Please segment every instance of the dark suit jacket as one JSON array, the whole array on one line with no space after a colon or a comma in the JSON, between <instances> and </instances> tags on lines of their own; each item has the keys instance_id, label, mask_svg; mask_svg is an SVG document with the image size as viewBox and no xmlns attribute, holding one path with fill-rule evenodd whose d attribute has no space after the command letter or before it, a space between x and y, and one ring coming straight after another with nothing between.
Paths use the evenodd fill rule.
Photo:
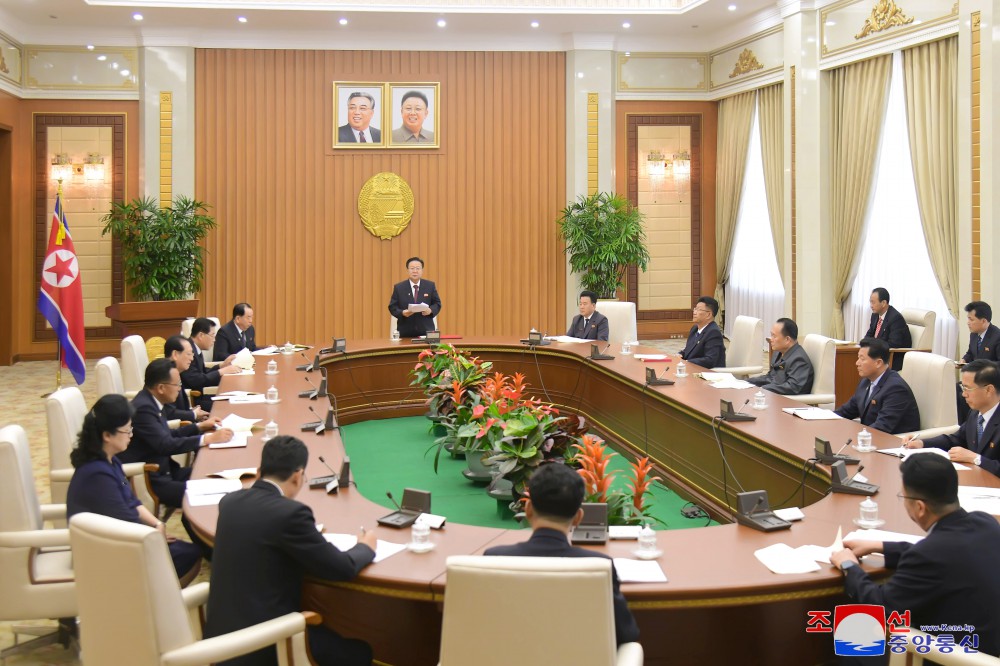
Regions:
<instances>
[{"instance_id":1,"label":"dark suit jacket","mask_svg":"<svg viewBox=\"0 0 1000 666\"><path fill-rule=\"evenodd\" d=\"M699 337L696 325L691 328L685 348L681 353L681 357L686 361L708 369L725 366L726 360L726 355L722 331L713 320L705 328Z\"/></svg>"},{"instance_id":2,"label":"dark suit jacket","mask_svg":"<svg viewBox=\"0 0 1000 666\"><path fill-rule=\"evenodd\" d=\"M849 401L835 410L839 416L849 419L860 418L862 424L890 434L895 434L919 430L920 423L918 406L910 388L905 381L895 370L887 369L876 386L873 395L868 399L867 394L871 381L867 379L861 379L855 394Z\"/></svg>"},{"instance_id":3,"label":"dark suit jacket","mask_svg":"<svg viewBox=\"0 0 1000 666\"><path fill-rule=\"evenodd\" d=\"M877 337L887 342L891 348L907 348L911 346L911 336L907 325L903 317L895 308L890 305L885 315L882 327ZM878 320L878 315L871 313L870 326L865 336L874 338Z\"/></svg>"},{"instance_id":4,"label":"dark suit jacket","mask_svg":"<svg viewBox=\"0 0 1000 666\"><path fill-rule=\"evenodd\" d=\"M349 580L374 559L375 553L367 545L359 544L344 553L325 540L317 530L312 510L300 502L282 496L277 487L264 480L257 480L252 487L226 495L220 504L212 565L212 575L205 637L214 637L292 612L301 611L303 579L307 576L333 581ZM243 665L277 665L277 655L272 646L226 663Z\"/></svg>"},{"instance_id":5,"label":"dark suit jacket","mask_svg":"<svg viewBox=\"0 0 1000 666\"><path fill-rule=\"evenodd\" d=\"M970 333L970 340L968 349L962 360L967 363L979 359L984 359L996 362L1000 361L1000 328L991 323L985 333L977 354L977 346L978 334L974 333Z\"/></svg>"},{"instance_id":6,"label":"dark suit jacket","mask_svg":"<svg viewBox=\"0 0 1000 666\"><path fill-rule=\"evenodd\" d=\"M609 326L607 317L596 311L595 311L590 320L588 329L584 330L584 319L582 315L576 315L573 319L565 335L569 336L584 339L607 341L609 338Z\"/></svg>"},{"instance_id":7,"label":"dark suit jacket","mask_svg":"<svg viewBox=\"0 0 1000 666\"><path fill-rule=\"evenodd\" d=\"M910 625L918 628L922 625L972 625L979 637L979 651L995 656L1000 654L1000 615L997 611L1000 598L1000 578L996 574L995 554L1000 552L1000 525L994 517L982 512L969 512L959 509L938 520L924 540L914 545L903 542L884 542L885 567L896 570L884 585L877 585L860 566L849 567L846 572L845 589L851 599L859 603L885 605L887 615L893 611L911 611ZM963 634L957 632L954 632L956 645Z\"/></svg>"},{"instance_id":8,"label":"dark suit jacket","mask_svg":"<svg viewBox=\"0 0 1000 666\"><path fill-rule=\"evenodd\" d=\"M190 340L194 353L194 359L188 369L180 374L184 389L204 392L205 388L218 386L221 381L221 374L217 368L206 368L204 352L195 346L194 340ZM203 396L195 401L206 411L211 411L212 403L210 397Z\"/></svg>"},{"instance_id":9,"label":"dark suit jacket","mask_svg":"<svg viewBox=\"0 0 1000 666\"><path fill-rule=\"evenodd\" d=\"M338 143L357 143L354 133L349 125L345 125L338 128ZM381 130L373 127L369 127L370 133L374 143L381 143Z\"/></svg>"},{"instance_id":10,"label":"dark suit jacket","mask_svg":"<svg viewBox=\"0 0 1000 666\"><path fill-rule=\"evenodd\" d=\"M175 403L164 405L162 412L165 419L169 420L178 419L194 423L196 420L192 405L188 399L186 390L181 390Z\"/></svg>"},{"instance_id":11,"label":"dark suit jacket","mask_svg":"<svg viewBox=\"0 0 1000 666\"><path fill-rule=\"evenodd\" d=\"M411 283L408 279L394 285L388 308L391 315L397 318L397 327L402 337L419 337L434 329L433 319L438 316L442 306L441 301L433 281L421 279L418 292L419 298L414 301ZM431 315L426 316L421 313L416 313L407 318L402 315L409 305L421 302L426 303L431 308Z\"/></svg>"},{"instance_id":12,"label":"dark suit jacket","mask_svg":"<svg viewBox=\"0 0 1000 666\"><path fill-rule=\"evenodd\" d=\"M244 347L239 330L233 321L231 320L218 329L214 347L214 361L223 361L230 355L239 352ZM257 350L255 339L255 328L252 326L245 331L246 343L245 347L252 352Z\"/></svg>"},{"instance_id":13,"label":"dark suit jacket","mask_svg":"<svg viewBox=\"0 0 1000 666\"><path fill-rule=\"evenodd\" d=\"M197 426L192 424L171 431L155 399L147 390L143 388L132 401L135 412L132 419L133 435L128 448L116 457L123 463L142 462L160 465L159 475L168 475L172 463L171 456L192 451L198 451L200 445L201 435Z\"/></svg>"},{"instance_id":14,"label":"dark suit jacket","mask_svg":"<svg viewBox=\"0 0 1000 666\"><path fill-rule=\"evenodd\" d=\"M555 529L542 528L534 531L528 541L513 545L492 547L484 551L484 555L491 556L570 557L608 557L604 554L570 545L567 535ZM613 597L616 639L618 644L638 641L639 630L635 621L620 590L620 584L617 574L612 565L613 589Z\"/></svg>"},{"instance_id":15,"label":"dark suit jacket","mask_svg":"<svg viewBox=\"0 0 1000 666\"><path fill-rule=\"evenodd\" d=\"M807 394L811 392L814 379L814 370L808 356L800 344L796 343L784 354L775 351L768 374L750 378L748 381L776 393L784 395L796 395Z\"/></svg>"},{"instance_id":16,"label":"dark suit jacket","mask_svg":"<svg viewBox=\"0 0 1000 666\"><path fill-rule=\"evenodd\" d=\"M948 450L953 447L962 447L981 455L981 468L995 475L1000 476L1000 409L998 409L984 427L984 432L982 440L978 442L977 422L980 412L972 411L956 433L938 436L924 440L924 446Z\"/></svg>"}]
</instances>

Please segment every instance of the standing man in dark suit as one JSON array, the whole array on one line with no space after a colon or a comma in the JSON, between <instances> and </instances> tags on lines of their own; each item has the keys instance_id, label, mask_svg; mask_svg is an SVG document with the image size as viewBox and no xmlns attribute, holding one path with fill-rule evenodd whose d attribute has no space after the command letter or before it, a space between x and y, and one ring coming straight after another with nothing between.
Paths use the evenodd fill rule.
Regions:
<instances>
[{"instance_id":1,"label":"standing man in dark suit","mask_svg":"<svg viewBox=\"0 0 1000 666\"><path fill-rule=\"evenodd\" d=\"M1000 599L1000 578L996 574L995 554L1000 551L1000 525L994 517L979 511L967 512L959 505L957 472L949 461L937 455L914 455L900 464L903 489L901 498L908 516L928 534L920 543L845 540L846 548L831 555L831 563L845 573L845 592L855 603L883 605L887 613L910 611L909 625L915 627L975 627L971 632L952 631L957 653L959 644L971 634L978 636L978 651L995 656L1000 655L1000 615L997 604ZM874 553L884 553L884 567L895 571L883 585L876 584L860 566L859 558Z\"/></svg>"},{"instance_id":2,"label":"standing man in dark suit","mask_svg":"<svg viewBox=\"0 0 1000 666\"><path fill-rule=\"evenodd\" d=\"M986 360L975 360L963 367L961 374L963 394L971 411L957 433L938 436L922 441L918 439L904 439L904 445L908 448L934 447L948 451L949 457L954 462L972 464L1000 477L1000 418L997 414L997 408L1000 403L1000 371L994 362Z\"/></svg>"},{"instance_id":3,"label":"standing man in dark suit","mask_svg":"<svg viewBox=\"0 0 1000 666\"><path fill-rule=\"evenodd\" d=\"M920 424L919 409L909 386L897 372L888 367L889 347L882 339L865 338L859 342L858 359L856 363L861 380L854 396L847 402L835 410L836 414L847 419L859 418L862 424L891 434L895 434L919 430Z\"/></svg>"},{"instance_id":4,"label":"standing man in dark suit","mask_svg":"<svg viewBox=\"0 0 1000 666\"><path fill-rule=\"evenodd\" d=\"M796 323L789 318L780 318L772 327L769 340L774 353L768 373L748 379L750 383L776 393L784 395L798 395L810 393L814 379L814 369L808 356L797 340L798 328Z\"/></svg>"},{"instance_id":5,"label":"standing man in dark suit","mask_svg":"<svg viewBox=\"0 0 1000 666\"><path fill-rule=\"evenodd\" d=\"M440 312L442 304L434 283L428 280L422 280L424 261L418 257L410 257L405 264L410 278L394 285L388 308L391 315L397 319L397 328L401 336L413 338L422 336L435 328L434 319ZM408 306L422 303L425 307L418 311L410 310Z\"/></svg>"},{"instance_id":6,"label":"standing man in dark suit","mask_svg":"<svg viewBox=\"0 0 1000 666\"><path fill-rule=\"evenodd\" d=\"M269 440L263 447L258 480L249 488L225 495L219 507L205 637L209 638L231 632L293 612L302 611L302 583L306 576L331 581L345 581L353 578L375 558L375 533L362 531L355 546L344 553L323 538L318 530L311 509L294 499L306 483L305 470L309 452L302 440L280 435ZM316 663L346 666L368 666L372 659L371 647L363 641L344 638L325 625L307 627L310 652ZM278 662L275 646L224 663L229 666L275 666Z\"/></svg>"},{"instance_id":7,"label":"standing man in dark suit","mask_svg":"<svg viewBox=\"0 0 1000 666\"><path fill-rule=\"evenodd\" d=\"M978 359L984 359L1000 363L1000 328L991 323L992 311L990 305L982 301L973 301L966 305L964 309L967 313L967 322L970 333L969 347L962 359L966 364Z\"/></svg>"},{"instance_id":8,"label":"standing man in dark suit","mask_svg":"<svg viewBox=\"0 0 1000 666\"><path fill-rule=\"evenodd\" d=\"M596 311L596 306L598 298L594 291L585 290L580 293L579 300L579 314L574 317L565 335L576 338L607 341L609 337L609 325L607 317Z\"/></svg>"},{"instance_id":9,"label":"standing man in dark suit","mask_svg":"<svg viewBox=\"0 0 1000 666\"><path fill-rule=\"evenodd\" d=\"M583 517L582 503L585 491L583 479L576 472L562 464L552 463L540 467L529 479L530 496L525 501L526 517L533 530L529 540L515 545L491 547L483 552L488 556L575 557L608 557L604 554L570 545L569 532ZM612 566L613 597L616 641L618 645L637 641L639 636L638 627L621 592L617 574Z\"/></svg>"},{"instance_id":10,"label":"standing man in dark suit","mask_svg":"<svg viewBox=\"0 0 1000 666\"><path fill-rule=\"evenodd\" d=\"M133 436L126 450L116 456L123 463L141 462L159 465L159 471L150 475L150 483L153 491L162 504L177 508L181 506L187 481L191 473L191 467L182 467L170 456L196 451L203 445L218 442L228 442L233 436L232 431L225 428L215 429L220 421L217 417L211 417L197 424L190 424L171 431L163 414L164 406L175 402L181 389L179 373L172 360L162 358L151 361L145 371L144 387L131 402L135 411L132 421Z\"/></svg>"},{"instance_id":11,"label":"standing man in dark suit","mask_svg":"<svg viewBox=\"0 0 1000 666\"><path fill-rule=\"evenodd\" d=\"M258 348L255 342L255 330L253 325L254 315L253 309L248 303L242 302L236 304L233 308L233 319L218 330L215 341L214 356L214 361L224 361L234 354L245 348L252 352Z\"/></svg>"},{"instance_id":12,"label":"standing man in dark suit","mask_svg":"<svg viewBox=\"0 0 1000 666\"><path fill-rule=\"evenodd\" d=\"M890 348L907 348L911 346L911 337L908 326L903 317L896 309L889 304L890 293L884 288L878 287L873 290L870 296L870 303L872 311L870 326L865 336L867 338L875 338L885 341Z\"/></svg>"},{"instance_id":13,"label":"standing man in dark suit","mask_svg":"<svg viewBox=\"0 0 1000 666\"><path fill-rule=\"evenodd\" d=\"M181 377L183 388L201 392L202 396L196 400L200 407L206 411L211 411L212 403L211 397L204 394L206 388L219 386L223 375L241 372L240 368L234 365L235 354L231 354L224 360L210 368L206 366L205 353L215 345L217 326L213 320L203 317L195 320L192 325L190 342L192 346L193 358L188 368L181 372Z\"/></svg>"},{"instance_id":14,"label":"standing man in dark suit","mask_svg":"<svg viewBox=\"0 0 1000 666\"><path fill-rule=\"evenodd\" d=\"M338 127L338 143L372 143L377 144L381 143L381 130L370 126L375 110L375 100L373 96L364 92L352 92L348 99L347 118L348 124Z\"/></svg>"},{"instance_id":15,"label":"standing man in dark suit","mask_svg":"<svg viewBox=\"0 0 1000 666\"><path fill-rule=\"evenodd\" d=\"M714 321L719 309L719 304L713 297L703 296L696 303L693 309L693 316L694 324L690 330L686 345L680 356L686 361L708 369L725 366L726 353L722 331Z\"/></svg>"}]
</instances>

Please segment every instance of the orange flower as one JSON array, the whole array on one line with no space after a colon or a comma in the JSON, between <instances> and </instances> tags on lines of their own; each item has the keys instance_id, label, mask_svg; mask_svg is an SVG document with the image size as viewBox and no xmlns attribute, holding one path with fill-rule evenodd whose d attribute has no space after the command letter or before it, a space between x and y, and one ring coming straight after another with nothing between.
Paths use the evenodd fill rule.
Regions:
<instances>
[{"instance_id":1,"label":"orange flower","mask_svg":"<svg viewBox=\"0 0 1000 666\"><path fill-rule=\"evenodd\" d=\"M574 444L573 447L580 451L576 458L582 468L578 472L585 481L588 496L596 496L596 500L600 502L607 502L607 494L615 473L608 473L608 467L611 458L617 454L613 452L608 452L601 439L588 435L584 435L582 444Z\"/></svg>"},{"instance_id":2,"label":"orange flower","mask_svg":"<svg viewBox=\"0 0 1000 666\"><path fill-rule=\"evenodd\" d=\"M641 513L644 508L644 496L653 482L661 480L660 476L651 476L650 473L653 469L649 457L644 457L631 464L633 475L629 487L633 493L633 506Z\"/></svg>"},{"instance_id":3,"label":"orange flower","mask_svg":"<svg viewBox=\"0 0 1000 666\"><path fill-rule=\"evenodd\" d=\"M482 417L486 410L486 407L483 404L477 405L473 408L472 414L472 418L477 420Z\"/></svg>"}]
</instances>

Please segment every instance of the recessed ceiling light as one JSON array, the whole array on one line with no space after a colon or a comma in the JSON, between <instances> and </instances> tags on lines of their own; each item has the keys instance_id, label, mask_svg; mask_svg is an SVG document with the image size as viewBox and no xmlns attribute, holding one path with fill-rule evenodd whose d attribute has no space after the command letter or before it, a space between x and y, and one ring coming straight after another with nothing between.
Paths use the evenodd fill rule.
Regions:
<instances>
[{"instance_id":1,"label":"recessed ceiling light","mask_svg":"<svg viewBox=\"0 0 1000 666\"><path fill-rule=\"evenodd\" d=\"M111 65L112 69L118 70L119 66L117 62L112 62Z\"/></svg>"},{"instance_id":2,"label":"recessed ceiling light","mask_svg":"<svg viewBox=\"0 0 1000 666\"><path fill-rule=\"evenodd\" d=\"M529 25L533 28L538 28L540 24L539 23L538 21L532 21Z\"/></svg>"},{"instance_id":3,"label":"recessed ceiling light","mask_svg":"<svg viewBox=\"0 0 1000 666\"><path fill-rule=\"evenodd\" d=\"M101 55L97 56L97 58L98 61L105 61L107 58L107 56L105 55Z\"/></svg>"},{"instance_id":4,"label":"recessed ceiling light","mask_svg":"<svg viewBox=\"0 0 1000 666\"><path fill-rule=\"evenodd\" d=\"M441 28L442 28L446 27L447 23L445 19L439 19L437 22L437 26Z\"/></svg>"},{"instance_id":5,"label":"recessed ceiling light","mask_svg":"<svg viewBox=\"0 0 1000 666\"><path fill-rule=\"evenodd\" d=\"M247 23L247 19L248 20L245 16L240 16L236 19L241 23Z\"/></svg>"},{"instance_id":6,"label":"recessed ceiling light","mask_svg":"<svg viewBox=\"0 0 1000 666\"><path fill-rule=\"evenodd\" d=\"M94 50L95 47L92 45L88 45L86 46L87 50Z\"/></svg>"},{"instance_id":7,"label":"recessed ceiling light","mask_svg":"<svg viewBox=\"0 0 1000 666\"><path fill-rule=\"evenodd\" d=\"M730 4L731 5L728 5L727 9L732 12L737 10L737 6L734 4Z\"/></svg>"},{"instance_id":8,"label":"recessed ceiling light","mask_svg":"<svg viewBox=\"0 0 1000 666\"><path fill-rule=\"evenodd\" d=\"M141 13L134 13L132 17L135 21L142 21L144 17Z\"/></svg>"},{"instance_id":9,"label":"recessed ceiling light","mask_svg":"<svg viewBox=\"0 0 1000 666\"><path fill-rule=\"evenodd\" d=\"M342 18L339 19L339 24L343 26L348 24L348 19L342 17Z\"/></svg>"},{"instance_id":10,"label":"recessed ceiling light","mask_svg":"<svg viewBox=\"0 0 1000 666\"><path fill-rule=\"evenodd\" d=\"M622 23L622 28L627 29L631 27L631 26L630 22L626 22L628 21Z\"/></svg>"}]
</instances>

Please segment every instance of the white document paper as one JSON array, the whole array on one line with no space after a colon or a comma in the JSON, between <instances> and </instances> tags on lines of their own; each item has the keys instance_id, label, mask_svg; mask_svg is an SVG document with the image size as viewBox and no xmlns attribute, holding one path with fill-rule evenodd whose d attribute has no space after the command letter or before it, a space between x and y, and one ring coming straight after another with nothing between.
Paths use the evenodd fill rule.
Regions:
<instances>
[{"instance_id":1,"label":"white document paper","mask_svg":"<svg viewBox=\"0 0 1000 666\"><path fill-rule=\"evenodd\" d=\"M733 378L735 379L726 379L711 381L710 384L713 388L722 389L741 389L754 388L754 385L747 381Z\"/></svg>"},{"instance_id":2,"label":"white document paper","mask_svg":"<svg viewBox=\"0 0 1000 666\"><path fill-rule=\"evenodd\" d=\"M249 394L242 396L232 396L230 399L230 404L234 405L243 404L266 404L266 396L263 394Z\"/></svg>"},{"instance_id":3,"label":"white document paper","mask_svg":"<svg viewBox=\"0 0 1000 666\"><path fill-rule=\"evenodd\" d=\"M778 517L787 521L792 522L804 519L804 513L797 507L791 507L789 508L773 510L773 513Z\"/></svg>"},{"instance_id":4,"label":"white document paper","mask_svg":"<svg viewBox=\"0 0 1000 666\"><path fill-rule=\"evenodd\" d=\"M669 356L665 354L639 354L637 353L633 355L634 358L639 360L654 361L660 361L669 360Z\"/></svg>"},{"instance_id":5,"label":"white document paper","mask_svg":"<svg viewBox=\"0 0 1000 666\"><path fill-rule=\"evenodd\" d=\"M266 347L252 352L252 356L272 356L281 353L278 347L274 345L270 345Z\"/></svg>"},{"instance_id":6,"label":"white document paper","mask_svg":"<svg viewBox=\"0 0 1000 666\"><path fill-rule=\"evenodd\" d=\"M733 374L725 372L702 372L697 374L703 379L712 383L725 380L736 380Z\"/></svg>"},{"instance_id":7,"label":"white document paper","mask_svg":"<svg viewBox=\"0 0 1000 666\"><path fill-rule=\"evenodd\" d=\"M215 493L217 494L197 495L187 495L188 502L190 506L194 507L218 505L226 493Z\"/></svg>"},{"instance_id":8,"label":"white document paper","mask_svg":"<svg viewBox=\"0 0 1000 666\"><path fill-rule=\"evenodd\" d=\"M186 484L186 491L189 497L200 495L223 494L242 489L242 484L239 480L212 478L188 480Z\"/></svg>"},{"instance_id":9,"label":"white document paper","mask_svg":"<svg viewBox=\"0 0 1000 666\"><path fill-rule=\"evenodd\" d=\"M571 336L561 335L556 336L545 336L546 340L554 341L562 343L569 343L588 342L588 340L577 338Z\"/></svg>"},{"instance_id":10,"label":"white document paper","mask_svg":"<svg viewBox=\"0 0 1000 666\"><path fill-rule=\"evenodd\" d=\"M240 480L244 475L251 476L256 476L257 472L257 467L252 468L235 468L223 470L213 473L208 476L211 478L220 478L230 480Z\"/></svg>"},{"instance_id":11,"label":"white document paper","mask_svg":"<svg viewBox=\"0 0 1000 666\"><path fill-rule=\"evenodd\" d=\"M795 552L815 562L820 562L830 564L830 555L835 549L832 547L828 547L813 545L805 545L794 548ZM842 547L835 550L842 550Z\"/></svg>"},{"instance_id":12,"label":"white document paper","mask_svg":"<svg viewBox=\"0 0 1000 666\"><path fill-rule=\"evenodd\" d=\"M421 313L425 311L429 310L429 306L425 303L416 303L407 305L407 311L417 313Z\"/></svg>"},{"instance_id":13,"label":"white document paper","mask_svg":"<svg viewBox=\"0 0 1000 666\"><path fill-rule=\"evenodd\" d=\"M653 560L643 561L626 558L614 558L613 563L618 576L621 582L647 583L669 582L658 561Z\"/></svg>"},{"instance_id":14,"label":"white document paper","mask_svg":"<svg viewBox=\"0 0 1000 666\"><path fill-rule=\"evenodd\" d=\"M895 447L897 448L879 449L877 451L884 454L905 459L914 454L921 453L929 453L938 455L945 458L949 458L948 452L942 449L931 447L918 448L914 449L909 449L905 447ZM971 469L971 467L958 463L953 463L954 469L961 471L966 471Z\"/></svg>"},{"instance_id":15,"label":"white document paper","mask_svg":"<svg viewBox=\"0 0 1000 666\"><path fill-rule=\"evenodd\" d=\"M626 525L624 526L609 526L608 529L610 539L619 540L637 540L642 529L641 525L632 526Z\"/></svg>"},{"instance_id":16,"label":"white document paper","mask_svg":"<svg viewBox=\"0 0 1000 666\"><path fill-rule=\"evenodd\" d=\"M913 544L917 543L923 539L923 536L888 531L875 529L865 529L863 530L855 530L851 532L844 537L845 541L863 540L870 541L897 542L907 542Z\"/></svg>"},{"instance_id":17,"label":"white document paper","mask_svg":"<svg viewBox=\"0 0 1000 666\"><path fill-rule=\"evenodd\" d=\"M232 390L234 391L229 391L212 396L212 401L228 400L235 398L242 398L248 396L263 395L255 392Z\"/></svg>"},{"instance_id":18,"label":"white document paper","mask_svg":"<svg viewBox=\"0 0 1000 666\"><path fill-rule=\"evenodd\" d=\"M233 364L245 370L249 370L253 368L254 362L253 354L246 347L237 353L233 361Z\"/></svg>"},{"instance_id":19,"label":"white document paper","mask_svg":"<svg viewBox=\"0 0 1000 666\"><path fill-rule=\"evenodd\" d=\"M821 568L809 554L792 548L785 543L777 543L754 552L755 557L770 570L777 574L799 574L819 571Z\"/></svg>"},{"instance_id":20,"label":"white document paper","mask_svg":"<svg viewBox=\"0 0 1000 666\"><path fill-rule=\"evenodd\" d=\"M220 443L212 443L208 445L208 449L219 449L240 448L244 448L248 446L249 437L251 436L251 432L234 432L232 439L228 442Z\"/></svg>"},{"instance_id":21,"label":"white document paper","mask_svg":"<svg viewBox=\"0 0 1000 666\"><path fill-rule=\"evenodd\" d=\"M979 487L969 486L960 486L958 490L958 496L961 506L968 511L982 511L994 515L1000 515L1000 488Z\"/></svg>"},{"instance_id":22,"label":"white document paper","mask_svg":"<svg viewBox=\"0 0 1000 666\"><path fill-rule=\"evenodd\" d=\"M427 513L421 513L417 518L415 522L420 522L433 529L441 529L444 525L447 517L439 515Z\"/></svg>"},{"instance_id":23,"label":"white document paper","mask_svg":"<svg viewBox=\"0 0 1000 666\"><path fill-rule=\"evenodd\" d=\"M406 544L402 544L386 541L380 539L377 540L376 553L373 562L378 563L406 549ZM357 535L334 533L324 533L323 537L341 551L347 551L357 545Z\"/></svg>"},{"instance_id":24,"label":"white document paper","mask_svg":"<svg viewBox=\"0 0 1000 666\"><path fill-rule=\"evenodd\" d=\"M833 412L833 411L816 407L806 407L804 408L783 408L782 411L805 420L834 420L842 418Z\"/></svg>"},{"instance_id":25,"label":"white document paper","mask_svg":"<svg viewBox=\"0 0 1000 666\"><path fill-rule=\"evenodd\" d=\"M222 419L220 427L229 429L236 433L245 432L249 433L253 425L262 420L246 418L231 413Z\"/></svg>"}]
</instances>

